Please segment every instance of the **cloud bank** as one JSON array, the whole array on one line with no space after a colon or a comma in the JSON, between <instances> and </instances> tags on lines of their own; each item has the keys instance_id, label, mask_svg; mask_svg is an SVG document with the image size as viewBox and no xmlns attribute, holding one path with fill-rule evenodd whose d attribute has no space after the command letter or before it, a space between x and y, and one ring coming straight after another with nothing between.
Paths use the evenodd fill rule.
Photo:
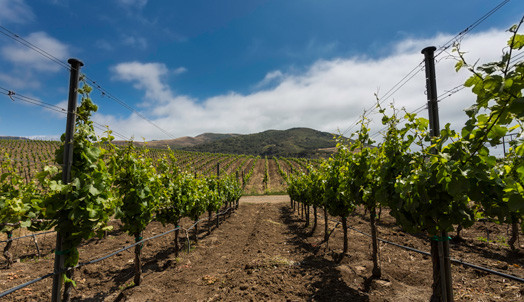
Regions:
<instances>
[{"instance_id":1,"label":"cloud bank","mask_svg":"<svg viewBox=\"0 0 524 302\"><path fill-rule=\"evenodd\" d=\"M38 88L41 84L39 78L42 75L46 75L60 71L62 67L55 62L48 59L37 52L14 41L0 47L0 56L11 66L1 66L0 75L0 80L6 83L13 88ZM46 51L61 61L66 61L70 54L70 47L66 44L56 39L45 32L34 32L22 38L37 47Z\"/></svg>"},{"instance_id":2,"label":"cloud bank","mask_svg":"<svg viewBox=\"0 0 524 302\"><path fill-rule=\"evenodd\" d=\"M405 39L395 44L390 55L381 58L351 57L316 61L303 73L297 74L284 70L273 70L253 85L256 89L253 93L243 94L232 92L200 100L187 95L175 94L176 89L168 85L168 78L190 70L167 66L158 62L124 62L112 67L113 79L131 84L140 95L145 109L143 113L159 126L177 137L207 132L224 133L253 133L271 129L286 129L294 127L308 127L334 133L342 132L355 123L364 110L376 103L374 94L383 95L423 60L420 50L428 45L443 45L451 39L452 35L440 34L435 37L426 39ZM466 36L461 45L461 50L468 52L466 56L473 63L479 59L481 63L499 59L509 34L498 29ZM123 118L110 115L96 114L96 120L137 139L166 139L165 135L151 125L134 114ZM396 107L412 111L426 104L424 69L421 71L384 103L394 102ZM440 102L441 125L452 121L456 129L461 127L465 119L464 109L474 102L475 97L467 88ZM467 71L455 72L454 67L455 62L447 52L438 57L437 67L437 87L439 95L446 96L446 91L463 83L469 75ZM381 126L376 121L372 125L372 131L378 131ZM371 119L379 121L380 117L370 114ZM428 116L424 110L421 116Z\"/></svg>"}]
</instances>

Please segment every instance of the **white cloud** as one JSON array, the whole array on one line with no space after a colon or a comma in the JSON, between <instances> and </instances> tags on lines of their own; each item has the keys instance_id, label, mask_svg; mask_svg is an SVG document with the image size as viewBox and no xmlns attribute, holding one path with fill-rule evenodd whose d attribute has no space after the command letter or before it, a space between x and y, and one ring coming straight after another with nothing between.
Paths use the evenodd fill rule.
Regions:
<instances>
[{"instance_id":1,"label":"white cloud","mask_svg":"<svg viewBox=\"0 0 524 302\"><path fill-rule=\"evenodd\" d=\"M272 83L274 83L280 80L284 77L283 73L279 70L275 70L277 71L274 71L267 73L263 80L258 83L254 86L257 89L259 89L268 85Z\"/></svg>"},{"instance_id":2,"label":"white cloud","mask_svg":"<svg viewBox=\"0 0 524 302\"><path fill-rule=\"evenodd\" d=\"M13 89L18 89L22 88L27 89L33 89L40 88L41 86L40 82L33 80L32 75L27 73L23 73L18 71L13 71L13 73L9 74L0 73L0 82L4 84Z\"/></svg>"},{"instance_id":3,"label":"white cloud","mask_svg":"<svg viewBox=\"0 0 524 302\"><path fill-rule=\"evenodd\" d=\"M136 89L145 90L146 93L145 98L147 103L164 103L169 101L174 98L170 88L164 83L162 78L166 76L170 72L164 64L156 63L127 62L129 63L120 63L111 69L115 74L114 79L126 81L135 83L133 85Z\"/></svg>"},{"instance_id":4,"label":"white cloud","mask_svg":"<svg viewBox=\"0 0 524 302\"><path fill-rule=\"evenodd\" d=\"M67 117L68 101L69 100L64 100L54 105L59 108L56 108L57 111L53 110L49 110L55 117L64 119Z\"/></svg>"},{"instance_id":5,"label":"white cloud","mask_svg":"<svg viewBox=\"0 0 524 302\"><path fill-rule=\"evenodd\" d=\"M184 67L180 67L176 69L173 72L173 74L177 75L187 72L187 69Z\"/></svg>"},{"instance_id":6,"label":"white cloud","mask_svg":"<svg viewBox=\"0 0 524 302\"><path fill-rule=\"evenodd\" d=\"M420 50L429 45L444 45L452 36L441 34L434 38L421 40L411 39L399 42L390 56L378 59L355 57L316 61L303 74L295 75L276 70L269 73L259 83L259 88L270 82L276 84L245 95L233 92L200 100L184 95L176 95L173 89L167 85L166 78L170 72L164 64L133 62L119 64L112 69L116 79L131 82L135 88L144 92L144 99L150 106L145 114L159 126L169 131L175 136L195 135L205 132L230 133L250 133L273 129L286 129L294 127L308 127L331 132L343 131L355 122L365 109L375 105L374 93L378 91L381 96L423 60ZM468 36L463 40L462 50L471 51L466 55L472 63L480 58L482 62L497 60L507 39L507 32L493 30L488 32ZM397 107L405 107L409 112L426 104L425 79L423 69L384 104L394 101ZM134 114L126 118L98 114L96 118L100 122L109 124L117 130L124 129L138 138L143 137L150 139L167 138L160 131ZM450 121L457 129L462 126L465 116L462 110L474 102L475 97L467 88L440 102L441 126ZM467 71L456 73L454 69L455 60L446 59L447 53L438 57L437 71L438 95L445 95L445 91L463 83L469 75ZM371 114L373 131L380 129L379 118ZM421 116L428 116L424 110Z\"/></svg>"},{"instance_id":7,"label":"white cloud","mask_svg":"<svg viewBox=\"0 0 524 302\"><path fill-rule=\"evenodd\" d=\"M33 135L31 136L25 136L28 138L32 140L36 140L53 141L60 141L60 136L56 135Z\"/></svg>"},{"instance_id":8,"label":"white cloud","mask_svg":"<svg viewBox=\"0 0 524 302\"><path fill-rule=\"evenodd\" d=\"M19 24L24 24L32 21L36 18L30 7L22 0L0 0L0 24L14 23Z\"/></svg>"},{"instance_id":9,"label":"white cloud","mask_svg":"<svg viewBox=\"0 0 524 302\"><path fill-rule=\"evenodd\" d=\"M35 51L19 44L13 44L15 43L5 46L0 49L1 55L7 60L16 65L21 66L28 70L33 70L49 72L50 71L58 71L61 67L56 63L44 57ZM60 60L65 61L69 55L69 47L65 44L43 32L35 32L24 38L32 44L52 55Z\"/></svg>"}]
</instances>

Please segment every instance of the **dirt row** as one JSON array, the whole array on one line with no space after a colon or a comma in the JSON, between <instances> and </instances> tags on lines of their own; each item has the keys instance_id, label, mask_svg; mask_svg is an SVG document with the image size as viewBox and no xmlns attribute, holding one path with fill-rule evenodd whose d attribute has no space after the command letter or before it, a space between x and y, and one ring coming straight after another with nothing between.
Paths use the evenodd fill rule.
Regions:
<instances>
[{"instance_id":1,"label":"dirt row","mask_svg":"<svg viewBox=\"0 0 524 302\"><path fill-rule=\"evenodd\" d=\"M431 278L431 262L429 257L380 243L380 255L383 277L379 280L370 280L372 264L370 254L370 240L365 236L351 230L349 234L350 254L340 261L338 256L342 246L342 230L333 222L327 222L333 232L329 245L321 244L324 233L324 220L319 217L316 230L304 226L304 220L290 208L288 196L242 197L241 206L208 234L206 226L201 224L198 245L191 244L189 254L186 248L178 258L173 257L173 234L147 242L143 249L144 278L141 286L133 286L132 251L122 253L98 263L80 268L75 277L77 287L73 293L73 301L428 301L430 296ZM489 227L492 238L503 238L506 230L500 226L480 224L463 232L464 242L452 243L452 257L522 277L524 273L522 254L512 254L502 241L484 242L480 239ZM452 266L456 301L520 301L524 292L522 284L497 276L458 266ZM0 269L0 290L6 289L52 271L53 257L51 251L53 235L41 239L44 255L39 258L25 254L11 269ZM121 232L119 222L114 221L115 229L104 240L90 240L81 247L81 261L92 259L133 243L133 238ZM409 235L396 227L391 217L383 213L379 227L380 237L402 244L428 251L427 238L419 234ZM6 297L5 301L49 301L51 280L47 279ZM365 231L369 226L360 209L359 214L349 220L349 226ZM144 237L156 235L168 229L157 223L151 223ZM30 243L18 243L29 250ZM181 224L186 227L192 223L187 220Z\"/></svg>"}]
</instances>

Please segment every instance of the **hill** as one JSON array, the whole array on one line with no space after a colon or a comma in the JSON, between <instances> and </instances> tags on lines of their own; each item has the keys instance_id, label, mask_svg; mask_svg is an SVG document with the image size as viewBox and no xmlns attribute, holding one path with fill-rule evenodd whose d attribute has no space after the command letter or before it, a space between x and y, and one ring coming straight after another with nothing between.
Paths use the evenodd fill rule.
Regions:
<instances>
[{"instance_id":1,"label":"hill","mask_svg":"<svg viewBox=\"0 0 524 302\"><path fill-rule=\"evenodd\" d=\"M187 136L171 140L159 140L146 142L147 146L153 148L167 148L201 152L256 155L265 156L302 157L313 158L326 157L335 152L336 141L334 139L335 135L327 132L323 132L308 128L294 128L286 130L269 130L258 133L245 135L237 134L226 134L206 133L193 137ZM115 144L125 144L125 141L116 141ZM138 145L143 145L143 142L134 142Z\"/></svg>"},{"instance_id":2,"label":"hill","mask_svg":"<svg viewBox=\"0 0 524 302\"><path fill-rule=\"evenodd\" d=\"M29 140L29 138L16 136L0 136L0 139L3 140Z\"/></svg>"},{"instance_id":3,"label":"hill","mask_svg":"<svg viewBox=\"0 0 524 302\"><path fill-rule=\"evenodd\" d=\"M180 149L184 148L189 147L189 148L194 146L212 142L219 140L237 136L240 134L221 134L209 133L205 133L199 135L195 137L186 136L175 139L169 140L155 140L146 142L148 147L157 148L163 148ZM125 141L115 141L114 144L125 144ZM138 145L143 145L143 142L134 142Z\"/></svg>"},{"instance_id":4,"label":"hill","mask_svg":"<svg viewBox=\"0 0 524 302\"><path fill-rule=\"evenodd\" d=\"M308 128L294 128L286 130L268 130L260 133L245 135L237 135L204 143L182 148L183 150L192 151L220 153L241 154L268 156L301 157L315 158L327 155L332 153L336 144L333 134L323 132Z\"/></svg>"}]
</instances>

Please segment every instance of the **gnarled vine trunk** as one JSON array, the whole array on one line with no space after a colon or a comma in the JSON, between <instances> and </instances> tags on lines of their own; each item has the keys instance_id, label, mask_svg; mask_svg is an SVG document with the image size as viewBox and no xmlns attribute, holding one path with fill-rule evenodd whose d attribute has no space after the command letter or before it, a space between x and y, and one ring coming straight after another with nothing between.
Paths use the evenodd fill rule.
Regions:
<instances>
[{"instance_id":1,"label":"gnarled vine trunk","mask_svg":"<svg viewBox=\"0 0 524 302\"><path fill-rule=\"evenodd\" d=\"M178 228L175 230L174 247L175 257L178 257L179 255L179 249L180 251L179 242L179 219L176 219L175 222L175 228Z\"/></svg>"},{"instance_id":2,"label":"gnarled vine trunk","mask_svg":"<svg viewBox=\"0 0 524 302\"><path fill-rule=\"evenodd\" d=\"M343 251L342 256L344 256L348 254L348 236L347 221L347 217L341 217L341 221L343 230Z\"/></svg>"},{"instance_id":3,"label":"gnarled vine trunk","mask_svg":"<svg viewBox=\"0 0 524 302\"><path fill-rule=\"evenodd\" d=\"M134 264L135 270L135 277L134 281L136 286L140 285L140 283L142 280L142 260L140 259L140 255L142 252L142 248L143 244L137 244L135 247L135 260ZM141 233L136 233L135 236L135 242L138 242L143 239Z\"/></svg>"},{"instance_id":4,"label":"gnarled vine trunk","mask_svg":"<svg viewBox=\"0 0 524 302\"><path fill-rule=\"evenodd\" d=\"M208 211L208 234L212 233L211 232L211 226L213 222L212 221L212 211Z\"/></svg>"},{"instance_id":5,"label":"gnarled vine trunk","mask_svg":"<svg viewBox=\"0 0 524 302\"><path fill-rule=\"evenodd\" d=\"M306 212L305 214L306 218L305 227L308 227L309 226L310 218L310 209L309 205L305 205Z\"/></svg>"},{"instance_id":6,"label":"gnarled vine trunk","mask_svg":"<svg viewBox=\"0 0 524 302\"><path fill-rule=\"evenodd\" d=\"M4 247L3 254L7 261L7 263L6 267L9 268L10 268L13 263L12 255L9 251L11 247L13 242L12 237L12 231L6 231L8 239L6 243L6 246Z\"/></svg>"},{"instance_id":7,"label":"gnarled vine trunk","mask_svg":"<svg viewBox=\"0 0 524 302\"><path fill-rule=\"evenodd\" d=\"M63 294L62 299L63 302L69 302L71 297L71 291L73 287L73 282L66 282L64 285L64 290ZM74 278L74 268L72 268L65 273L67 278L71 280L75 279Z\"/></svg>"},{"instance_id":8,"label":"gnarled vine trunk","mask_svg":"<svg viewBox=\"0 0 524 302\"><path fill-rule=\"evenodd\" d=\"M195 221L194 234L194 240L195 244L198 244L198 224L197 222L198 218L195 218L194 221Z\"/></svg>"},{"instance_id":9,"label":"gnarled vine trunk","mask_svg":"<svg viewBox=\"0 0 524 302\"><path fill-rule=\"evenodd\" d=\"M369 210L370 214L370 224L371 228L372 244L372 259L373 263L372 276L374 278L380 278L381 276L381 270L378 259L378 239L377 235L376 218L376 208L372 206Z\"/></svg>"},{"instance_id":10,"label":"gnarled vine trunk","mask_svg":"<svg viewBox=\"0 0 524 302\"><path fill-rule=\"evenodd\" d=\"M134 269L135 273L134 280L134 285L136 286L140 285L141 281L142 268L141 265L141 252L143 244L139 244L135 246L135 250ZM142 238L141 233L136 233L135 236L135 242L138 242L142 240Z\"/></svg>"},{"instance_id":11,"label":"gnarled vine trunk","mask_svg":"<svg viewBox=\"0 0 524 302\"><path fill-rule=\"evenodd\" d=\"M315 231L317 226L317 207L315 206L313 206L313 213L314 217L313 226L311 231L312 235Z\"/></svg>"},{"instance_id":12,"label":"gnarled vine trunk","mask_svg":"<svg viewBox=\"0 0 524 302\"><path fill-rule=\"evenodd\" d=\"M324 206L324 226L325 224L324 231L324 240L327 244L327 242L329 238L329 234L328 229L329 231L328 218L327 208L328 207Z\"/></svg>"},{"instance_id":13,"label":"gnarled vine trunk","mask_svg":"<svg viewBox=\"0 0 524 302\"><path fill-rule=\"evenodd\" d=\"M518 220L516 217L516 215L512 215L511 232L511 237L508 242L509 245L512 251L516 250L515 249L515 244L518 238L519 234L519 229Z\"/></svg>"}]
</instances>

